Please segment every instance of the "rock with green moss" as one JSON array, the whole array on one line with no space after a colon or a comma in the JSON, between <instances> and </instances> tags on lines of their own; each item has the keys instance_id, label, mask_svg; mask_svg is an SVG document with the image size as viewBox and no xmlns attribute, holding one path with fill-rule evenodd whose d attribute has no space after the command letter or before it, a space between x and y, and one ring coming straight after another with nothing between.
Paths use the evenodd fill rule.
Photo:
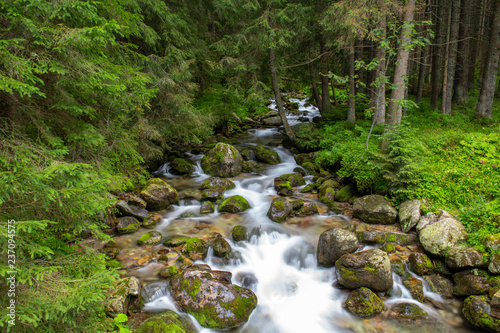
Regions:
<instances>
[{"instance_id":1,"label":"rock with green moss","mask_svg":"<svg viewBox=\"0 0 500 333\"><path fill-rule=\"evenodd\" d=\"M410 292L413 298L419 301L419 302L423 302L424 298L424 295L423 284L421 280L410 276L403 280L403 284Z\"/></svg>"},{"instance_id":2,"label":"rock with green moss","mask_svg":"<svg viewBox=\"0 0 500 333\"><path fill-rule=\"evenodd\" d=\"M366 287L374 291L387 291L391 289L393 285L392 270L390 261L386 253L378 249L371 249L351 254L346 254L336 261L335 266L335 271L338 283L348 288L355 289L355 288Z\"/></svg>"},{"instance_id":3,"label":"rock with green moss","mask_svg":"<svg viewBox=\"0 0 500 333\"><path fill-rule=\"evenodd\" d=\"M426 251L434 255L443 256L460 242L465 241L468 237L466 230L462 223L450 214L442 210L435 223L430 223L422 227L419 233L419 238L422 245Z\"/></svg>"},{"instance_id":4,"label":"rock with green moss","mask_svg":"<svg viewBox=\"0 0 500 333\"><path fill-rule=\"evenodd\" d=\"M305 180L303 176L299 173L292 173L290 174L284 174L274 179L274 186L278 194L285 196L289 196L293 194L293 187L305 185Z\"/></svg>"},{"instance_id":5,"label":"rock with green moss","mask_svg":"<svg viewBox=\"0 0 500 333\"><path fill-rule=\"evenodd\" d=\"M446 264L449 268L456 269L460 269L475 268L485 266L485 264L483 261L483 254L476 249L467 247L462 245L457 245L448 252L446 256Z\"/></svg>"},{"instance_id":6,"label":"rock with green moss","mask_svg":"<svg viewBox=\"0 0 500 333\"><path fill-rule=\"evenodd\" d=\"M136 277L128 277L117 281L116 286L107 293L107 300L108 300L105 311L108 316L115 317L121 313L126 314L132 310L136 311L141 309L143 304L140 296L142 288L141 282Z\"/></svg>"},{"instance_id":7,"label":"rock with green moss","mask_svg":"<svg viewBox=\"0 0 500 333\"><path fill-rule=\"evenodd\" d=\"M239 213L251 208L251 206L245 198L239 195L235 195L237 196L233 196L226 199L220 204L218 208L219 212L238 213Z\"/></svg>"},{"instance_id":8,"label":"rock with green moss","mask_svg":"<svg viewBox=\"0 0 500 333\"><path fill-rule=\"evenodd\" d=\"M299 217L315 215L319 214L319 212L317 204L312 202L305 202L295 213L296 216L301 216Z\"/></svg>"},{"instance_id":9,"label":"rock with green moss","mask_svg":"<svg viewBox=\"0 0 500 333\"><path fill-rule=\"evenodd\" d=\"M293 207L291 203L285 198L277 197L279 198L274 198L267 213L267 215L272 221L277 222L283 222L291 213L293 209Z\"/></svg>"},{"instance_id":10,"label":"rock with green moss","mask_svg":"<svg viewBox=\"0 0 500 333\"><path fill-rule=\"evenodd\" d=\"M356 236L353 232L337 228L333 228L324 231L320 234L317 249L317 260L319 265L326 267L330 267L334 266L336 261L344 255L355 252L360 245Z\"/></svg>"},{"instance_id":11,"label":"rock with green moss","mask_svg":"<svg viewBox=\"0 0 500 333\"><path fill-rule=\"evenodd\" d=\"M423 276L423 278L427 283L429 287L430 291L441 295L447 297L453 297L453 282L446 278L436 274L437 275L429 275Z\"/></svg>"},{"instance_id":12,"label":"rock with green moss","mask_svg":"<svg viewBox=\"0 0 500 333\"><path fill-rule=\"evenodd\" d=\"M392 206L389 201L380 195L368 195L360 198L355 201L353 207L353 216L358 218L365 222L369 223L380 224L394 224L396 220L397 216L397 212Z\"/></svg>"},{"instance_id":13,"label":"rock with green moss","mask_svg":"<svg viewBox=\"0 0 500 333\"><path fill-rule=\"evenodd\" d=\"M141 225L145 228L152 228L157 225L158 221L157 220L153 214L149 214L146 219L143 220Z\"/></svg>"},{"instance_id":14,"label":"rock with green moss","mask_svg":"<svg viewBox=\"0 0 500 333\"><path fill-rule=\"evenodd\" d=\"M412 303L401 303L394 305L391 309L389 314L389 318L392 319L407 321L415 321L421 319L428 318L428 313L417 305Z\"/></svg>"},{"instance_id":15,"label":"rock with green moss","mask_svg":"<svg viewBox=\"0 0 500 333\"><path fill-rule=\"evenodd\" d=\"M259 161L270 164L277 164L281 163L281 160L279 156L276 152L265 146L261 145L257 145L253 147L252 147L255 154L256 159Z\"/></svg>"},{"instance_id":16,"label":"rock with green moss","mask_svg":"<svg viewBox=\"0 0 500 333\"><path fill-rule=\"evenodd\" d=\"M487 236L485 240L485 244L486 248L492 252L495 252L500 250L500 233L496 234Z\"/></svg>"},{"instance_id":17,"label":"rock with green moss","mask_svg":"<svg viewBox=\"0 0 500 333\"><path fill-rule=\"evenodd\" d=\"M130 204L123 200L119 200L115 205L115 206L118 210L121 216L130 216L135 218L141 221L148 217L148 212L146 209Z\"/></svg>"},{"instance_id":18,"label":"rock with green moss","mask_svg":"<svg viewBox=\"0 0 500 333\"><path fill-rule=\"evenodd\" d=\"M315 163L307 161L302 164L302 167L310 174L315 175L319 174L319 169L317 165Z\"/></svg>"},{"instance_id":19,"label":"rock with green moss","mask_svg":"<svg viewBox=\"0 0 500 333\"><path fill-rule=\"evenodd\" d=\"M237 149L229 144L221 143L217 143L215 147L210 150L203 158L201 162L201 165L205 173L222 178L233 177L239 174L242 170L243 158Z\"/></svg>"},{"instance_id":20,"label":"rock with green moss","mask_svg":"<svg viewBox=\"0 0 500 333\"><path fill-rule=\"evenodd\" d=\"M433 271L434 267L432 262L426 254L420 253L411 253L408 258L410 270L420 276L429 275L433 274Z\"/></svg>"},{"instance_id":21,"label":"rock with green moss","mask_svg":"<svg viewBox=\"0 0 500 333\"><path fill-rule=\"evenodd\" d=\"M418 243L418 235L414 232L403 233L401 232L387 232L386 237L387 242L398 243L396 244L404 245L408 245Z\"/></svg>"},{"instance_id":22,"label":"rock with green moss","mask_svg":"<svg viewBox=\"0 0 500 333\"><path fill-rule=\"evenodd\" d=\"M153 246L159 244L162 238L162 236L161 232L154 230L150 230L152 231L149 231L139 238L138 243L139 246Z\"/></svg>"},{"instance_id":23,"label":"rock with green moss","mask_svg":"<svg viewBox=\"0 0 500 333\"><path fill-rule=\"evenodd\" d=\"M160 314L155 315L149 318L145 321L140 324L134 331L136 333L196 333L197 331L195 326L187 316L181 316L175 312L171 310L167 310Z\"/></svg>"},{"instance_id":24,"label":"rock with green moss","mask_svg":"<svg viewBox=\"0 0 500 333\"><path fill-rule=\"evenodd\" d=\"M172 278L170 277L177 275L179 272L179 268L176 266L174 265L163 268L164 269L160 270L159 275L164 278Z\"/></svg>"},{"instance_id":25,"label":"rock with green moss","mask_svg":"<svg viewBox=\"0 0 500 333\"><path fill-rule=\"evenodd\" d=\"M310 183L311 184L308 184L302 188L300 192L303 193L308 193L313 191L314 189L314 184Z\"/></svg>"},{"instance_id":26,"label":"rock with green moss","mask_svg":"<svg viewBox=\"0 0 500 333\"><path fill-rule=\"evenodd\" d=\"M203 190L201 194L201 201L219 202L223 199L225 190L221 187L217 188L215 188L207 189Z\"/></svg>"},{"instance_id":27,"label":"rock with green moss","mask_svg":"<svg viewBox=\"0 0 500 333\"><path fill-rule=\"evenodd\" d=\"M407 232L415 226L416 226L421 216L421 204L420 200L408 200L401 203L398 214L401 225L402 232Z\"/></svg>"},{"instance_id":28,"label":"rock with green moss","mask_svg":"<svg viewBox=\"0 0 500 333\"><path fill-rule=\"evenodd\" d=\"M500 319L496 316L492 316L494 312L490 304L487 296L471 296L466 299L463 305L462 311L464 315L468 322L477 327L490 330L496 332L500 332Z\"/></svg>"},{"instance_id":29,"label":"rock with green moss","mask_svg":"<svg viewBox=\"0 0 500 333\"><path fill-rule=\"evenodd\" d=\"M346 300L342 305L353 314L360 317L365 318L371 317L376 315L384 310L385 308L384 304L377 295L368 288L363 287L352 291Z\"/></svg>"},{"instance_id":30,"label":"rock with green moss","mask_svg":"<svg viewBox=\"0 0 500 333\"><path fill-rule=\"evenodd\" d=\"M391 268L393 272L402 277L406 274L406 271L404 262L399 256L395 256L390 258L391 264Z\"/></svg>"},{"instance_id":31,"label":"rock with green moss","mask_svg":"<svg viewBox=\"0 0 500 333\"><path fill-rule=\"evenodd\" d=\"M240 287L231 283L231 272L225 272L215 271L197 266L193 266L182 271L177 275L171 278L169 286L170 293L174 301L181 310L190 314L204 327L214 329L229 329L239 327L248 321L250 315L257 305L257 298L253 292L249 289Z\"/></svg>"},{"instance_id":32,"label":"rock with green moss","mask_svg":"<svg viewBox=\"0 0 500 333\"><path fill-rule=\"evenodd\" d=\"M494 253L490 258L490 262L488 266L488 269L491 273L496 274L500 274L500 253Z\"/></svg>"},{"instance_id":33,"label":"rock with green moss","mask_svg":"<svg viewBox=\"0 0 500 333\"><path fill-rule=\"evenodd\" d=\"M351 185L346 185L336 192L335 196L335 200L339 202L348 202L350 198L354 195L354 191Z\"/></svg>"},{"instance_id":34,"label":"rock with green moss","mask_svg":"<svg viewBox=\"0 0 500 333\"><path fill-rule=\"evenodd\" d=\"M327 204L328 208L333 211L337 214L341 214L343 212L340 208L335 202L335 198L337 190L338 184L337 182L331 179L328 179L321 184L318 189L318 200L323 203Z\"/></svg>"},{"instance_id":35,"label":"rock with green moss","mask_svg":"<svg viewBox=\"0 0 500 333\"><path fill-rule=\"evenodd\" d=\"M222 188L223 190L227 190L235 188L235 185L230 179L217 177L210 177L210 178L206 180L202 183L201 188L202 190L209 189L218 188Z\"/></svg>"},{"instance_id":36,"label":"rock with green moss","mask_svg":"<svg viewBox=\"0 0 500 333\"><path fill-rule=\"evenodd\" d=\"M282 125L282 122L281 117L277 116L274 117L266 118L262 120L263 124L267 126L278 126Z\"/></svg>"},{"instance_id":37,"label":"rock with green moss","mask_svg":"<svg viewBox=\"0 0 500 333\"><path fill-rule=\"evenodd\" d=\"M387 253L392 253L396 251L395 245L393 243L389 243L385 242L387 243L383 243L380 247L381 250Z\"/></svg>"},{"instance_id":38,"label":"rock with green moss","mask_svg":"<svg viewBox=\"0 0 500 333\"><path fill-rule=\"evenodd\" d=\"M123 234L133 233L140 229L140 223L136 218L132 217L123 217L118 219L118 223L117 224L116 229L118 233Z\"/></svg>"},{"instance_id":39,"label":"rock with green moss","mask_svg":"<svg viewBox=\"0 0 500 333\"><path fill-rule=\"evenodd\" d=\"M257 172L259 169L259 165L257 162L253 161L244 161L243 164L242 168L242 172L249 173Z\"/></svg>"},{"instance_id":40,"label":"rock with green moss","mask_svg":"<svg viewBox=\"0 0 500 333\"><path fill-rule=\"evenodd\" d=\"M190 238L191 237L180 235L170 235L163 241L163 245L167 247L177 247L182 245L186 243Z\"/></svg>"},{"instance_id":41,"label":"rock with green moss","mask_svg":"<svg viewBox=\"0 0 500 333\"><path fill-rule=\"evenodd\" d=\"M383 231L371 230L366 230L364 231L360 231L356 232L356 234L358 238L361 243L369 245L380 244L385 243L387 240L387 233Z\"/></svg>"},{"instance_id":42,"label":"rock with green moss","mask_svg":"<svg viewBox=\"0 0 500 333\"><path fill-rule=\"evenodd\" d=\"M456 296L463 296L480 295L487 294L491 287L489 280L489 276L487 272L482 270L476 269L469 270L460 272L453 274L453 278L455 285L453 289L453 294Z\"/></svg>"},{"instance_id":43,"label":"rock with green moss","mask_svg":"<svg viewBox=\"0 0 500 333\"><path fill-rule=\"evenodd\" d=\"M209 214L214 212L215 211L215 207L213 203L209 201L204 201L206 202L203 202L200 208L200 213L203 214Z\"/></svg>"},{"instance_id":44,"label":"rock with green moss","mask_svg":"<svg viewBox=\"0 0 500 333\"><path fill-rule=\"evenodd\" d=\"M178 204L178 195L177 191L173 188L166 182L158 178L154 178L149 180L144 188L141 192L141 198L147 202L147 207L151 210L158 211L166 208L172 204Z\"/></svg>"},{"instance_id":45,"label":"rock with green moss","mask_svg":"<svg viewBox=\"0 0 500 333\"><path fill-rule=\"evenodd\" d=\"M253 148L254 147L249 146L249 147L238 148L240 152L240 153L245 161L253 161L256 159L255 152Z\"/></svg>"},{"instance_id":46,"label":"rock with green moss","mask_svg":"<svg viewBox=\"0 0 500 333\"><path fill-rule=\"evenodd\" d=\"M210 245L212 246L213 250L215 256L222 258L228 258L232 251L232 249L229 243L220 234L216 234L218 235L212 239L211 240Z\"/></svg>"},{"instance_id":47,"label":"rock with green moss","mask_svg":"<svg viewBox=\"0 0 500 333\"><path fill-rule=\"evenodd\" d=\"M192 237L185 242L184 248L183 250L186 256L188 256L192 261L203 259L205 258L208 252L209 247L207 242L197 237Z\"/></svg>"},{"instance_id":48,"label":"rock with green moss","mask_svg":"<svg viewBox=\"0 0 500 333\"><path fill-rule=\"evenodd\" d=\"M171 166L174 171L179 174L192 174L195 170L195 166L193 162L185 159L180 158L176 158L171 162Z\"/></svg>"},{"instance_id":49,"label":"rock with green moss","mask_svg":"<svg viewBox=\"0 0 500 333\"><path fill-rule=\"evenodd\" d=\"M235 242L242 241L247 241L249 237L248 232L246 227L239 225L237 225L233 228L232 233L232 237Z\"/></svg>"}]
</instances>

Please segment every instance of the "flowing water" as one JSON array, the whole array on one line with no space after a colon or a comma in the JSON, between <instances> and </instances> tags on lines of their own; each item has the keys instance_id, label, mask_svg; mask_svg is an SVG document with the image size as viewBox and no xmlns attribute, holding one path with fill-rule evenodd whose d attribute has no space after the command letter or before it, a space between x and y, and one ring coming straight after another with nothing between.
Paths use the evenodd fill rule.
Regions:
<instances>
[{"instance_id":1,"label":"flowing water","mask_svg":"<svg viewBox=\"0 0 500 333\"><path fill-rule=\"evenodd\" d=\"M242 174L232 179L237 187L226 192L225 197L239 194L247 199L252 208L241 214L221 214L217 212L206 215L199 215L200 205L199 196L201 183L208 178L199 165L202 155L190 155L191 160L198 161L196 172L190 177L173 176L169 171L168 162L157 171L157 175L163 175L170 184L177 189L182 199L171 211L162 212L161 222L154 228L164 235L177 234L200 237L216 231L224 235L235 251L240 254L239 259L226 264L209 254L204 261L214 269L232 271L233 283L250 287L258 297L258 305L245 325L233 332L291 333L308 332L434 332L438 326L441 332L469 332L461 327L462 320L456 311L437 310L413 300L410 293L403 285L400 277L394 274L393 296L385 300L386 305L403 302L416 303L427 311L440 325L427 327L402 326L377 317L370 320L362 320L349 314L341 305L350 291L338 288L335 279L334 268L327 269L318 266L315 255L319 233L334 226L353 230L356 222L328 211L326 206L316 201L316 196L312 194L301 194L297 188L294 196L303 200L317 203L321 214L311 217L291 218L280 224L271 221L266 215L272 200L276 195L273 185L274 177L291 172L298 166L290 152L278 145L284 137L275 129L255 129L237 138L240 145L266 144L280 155L282 163L274 166L267 165L265 174ZM145 266L135 264L138 259L146 257L153 251L161 250L162 244L152 248L141 248L135 245L138 238L148 230L142 229L138 233L118 237L117 242L122 249L118 259L127 266L128 274L139 277L144 284L159 284L143 310L153 312L168 309L177 310L169 297L165 283L156 275L164 265L153 261ZM310 120L319 114L314 106L307 106L304 99L296 100L299 104L299 112L289 116L291 123L298 122L297 114ZM236 224L245 225L252 235L249 242L233 243L229 235ZM439 302L444 303L440 296L425 289L425 295ZM216 332L197 326L201 332ZM307 182L311 182L312 176L306 176Z\"/></svg>"}]
</instances>

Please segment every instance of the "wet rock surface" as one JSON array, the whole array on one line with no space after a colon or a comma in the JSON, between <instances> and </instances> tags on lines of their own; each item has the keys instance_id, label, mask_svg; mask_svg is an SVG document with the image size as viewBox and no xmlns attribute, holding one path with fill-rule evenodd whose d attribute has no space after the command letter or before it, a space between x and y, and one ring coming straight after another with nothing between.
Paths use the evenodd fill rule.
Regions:
<instances>
[{"instance_id":1,"label":"wet rock surface","mask_svg":"<svg viewBox=\"0 0 500 333\"><path fill-rule=\"evenodd\" d=\"M325 231L320 234L317 250L317 256L318 264L325 267L330 267L334 266L336 261L341 258L345 254L352 253L358 249L360 244L354 232L349 231L337 228L333 228Z\"/></svg>"},{"instance_id":2,"label":"wet rock surface","mask_svg":"<svg viewBox=\"0 0 500 333\"><path fill-rule=\"evenodd\" d=\"M363 221L368 223L385 224L392 224L396 222L397 215L398 213L384 197L380 195L370 195L359 198L355 201L353 207L353 216L359 218Z\"/></svg>"}]
</instances>

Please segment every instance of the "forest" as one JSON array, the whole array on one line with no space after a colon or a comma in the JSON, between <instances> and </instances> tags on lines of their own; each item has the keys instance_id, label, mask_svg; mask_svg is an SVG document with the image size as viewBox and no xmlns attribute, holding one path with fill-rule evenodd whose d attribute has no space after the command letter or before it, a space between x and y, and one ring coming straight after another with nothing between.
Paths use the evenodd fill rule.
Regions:
<instances>
[{"instance_id":1,"label":"forest","mask_svg":"<svg viewBox=\"0 0 500 333\"><path fill-rule=\"evenodd\" d=\"M349 184L358 195L381 194L396 208L405 200L420 199L423 213L445 210L458 218L469 234L466 244L488 257L500 256L500 246L495 250L485 245L492 236L500 239L500 0L29 0L0 0L0 246L3 254L0 263L0 328L12 332L130 332L121 322L106 315L107 294L125 274L109 264L107 255L84 244L90 238L106 243L114 238L108 222L116 218L116 193L140 192L155 171L171 158L171 152L210 148L245 130L240 120L259 120L268 113L270 100L274 100L283 125L284 144L295 153L312 154L315 171L321 177L332 175L343 184ZM318 120L292 127L285 118L290 101L283 93L299 93L320 110ZM9 279L15 270L15 325L9 324Z\"/></svg>"}]
</instances>

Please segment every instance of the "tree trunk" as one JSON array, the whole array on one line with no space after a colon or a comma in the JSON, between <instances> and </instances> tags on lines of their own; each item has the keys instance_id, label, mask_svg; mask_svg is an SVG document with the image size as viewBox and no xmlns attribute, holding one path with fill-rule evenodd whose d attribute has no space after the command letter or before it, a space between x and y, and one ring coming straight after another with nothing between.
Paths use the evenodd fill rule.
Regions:
<instances>
[{"instance_id":1,"label":"tree trunk","mask_svg":"<svg viewBox=\"0 0 500 333\"><path fill-rule=\"evenodd\" d=\"M352 41L349 48L349 84L350 90L349 94L350 96L348 102L348 110L347 121L353 123L355 122L355 96L356 92L355 83L355 49L354 44Z\"/></svg>"},{"instance_id":2,"label":"tree trunk","mask_svg":"<svg viewBox=\"0 0 500 333\"><path fill-rule=\"evenodd\" d=\"M453 87L456 65L457 61L458 39L459 30L460 12L460 0L452 0L451 15L451 20L449 40L449 50L447 55L448 59L446 77L443 89L443 99L441 109L441 113L451 114L452 98Z\"/></svg>"},{"instance_id":3,"label":"tree trunk","mask_svg":"<svg viewBox=\"0 0 500 333\"><path fill-rule=\"evenodd\" d=\"M364 80L364 72L363 68L360 68L356 70L355 74L357 77L356 82L357 80L356 89L356 93L359 93L364 94L364 84L363 86ZM358 60L363 60L363 46L364 46L362 41L356 41L355 46L355 59Z\"/></svg>"},{"instance_id":4,"label":"tree trunk","mask_svg":"<svg viewBox=\"0 0 500 333\"><path fill-rule=\"evenodd\" d=\"M329 83L329 79L327 75L329 67L328 64L328 55L326 47L324 43L323 38L320 43L320 49L322 54L321 59L321 65L322 63L321 70L322 71L321 78L321 87L322 93L321 98L322 102L321 104L320 113L323 114L329 110L330 106Z\"/></svg>"},{"instance_id":5,"label":"tree trunk","mask_svg":"<svg viewBox=\"0 0 500 333\"><path fill-rule=\"evenodd\" d=\"M499 69L500 51L500 1L496 1L494 5L494 9L492 27L490 37L488 54L483 75L482 82L483 82L478 102L476 108L476 113L481 116L485 117L492 118L492 112L496 81L497 74Z\"/></svg>"},{"instance_id":6,"label":"tree trunk","mask_svg":"<svg viewBox=\"0 0 500 333\"><path fill-rule=\"evenodd\" d=\"M270 60L269 62L273 89L279 114L285 129L286 134L291 141L294 142L296 141L296 137L289 124L287 120L283 105L281 98L281 94L278 83L278 79L276 71L276 63L275 52L274 48L270 48Z\"/></svg>"},{"instance_id":7,"label":"tree trunk","mask_svg":"<svg viewBox=\"0 0 500 333\"><path fill-rule=\"evenodd\" d=\"M434 32L435 34L434 43L433 50L431 72L431 108L436 109L438 108L438 102L441 90L442 80L441 82L442 76L440 75L442 68L441 64L442 60L441 56L443 48L443 43L444 29L445 25L443 19L445 11L442 4L439 4L439 0L435 0L434 7L436 10L436 19L432 21L435 22L435 28Z\"/></svg>"},{"instance_id":8,"label":"tree trunk","mask_svg":"<svg viewBox=\"0 0 500 333\"><path fill-rule=\"evenodd\" d=\"M380 19L379 26L381 32L380 41L378 42L378 46L375 51L375 57L379 60L379 64L376 69L374 84L374 99L375 103L374 110L374 120L375 124L381 124L385 123L386 109L385 101L386 87L386 48L382 45L386 37L386 21L385 16Z\"/></svg>"},{"instance_id":9,"label":"tree trunk","mask_svg":"<svg viewBox=\"0 0 500 333\"><path fill-rule=\"evenodd\" d=\"M415 7L415 0L410 0L405 9L404 21L404 25L401 31L401 43L397 55L397 61L395 69L393 82L394 88L391 93L391 98L388 109L386 123L390 125L398 125L401 123L402 113L402 106L397 102L404 100L404 96L406 87L405 78L407 72L410 49L411 37L411 31L409 26L413 20Z\"/></svg>"},{"instance_id":10,"label":"tree trunk","mask_svg":"<svg viewBox=\"0 0 500 333\"><path fill-rule=\"evenodd\" d=\"M333 103L334 105L338 105L338 102L336 97L335 88L335 83L333 78L330 78L330 82L331 88L333 99ZM331 72L332 72L330 67L329 70Z\"/></svg>"},{"instance_id":11,"label":"tree trunk","mask_svg":"<svg viewBox=\"0 0 500 333\"><path fill-rule=\"evenodd\" d=\"M491 36L491 31L493 16L493 5L492 0L484 0L482 11L482 25L481 29L482 33L481 36L480 55L481 73L479 77L478 82L480 89L482 86L482 80L486 66L488 54L489 47L489 43Z\"/></svg>"},{"instance_id":12,"label":"tree trunk","mask_svg":"<svg viewBox=\"0 0 500 333\"><path fill-rule=\"evenodd\" d=\"M468 92L469 56L469 50L470 24L471 0L462 0L462 5L460 17L459 39L457 67L455 73L454 93L453 98L456 103L461 104L465 104L468 99Z\"/></svg>"},{"instance_id":13,"label":"tree trunk","mask_svg":"<svg viewBox=\"0 0 500 333\"><path fill-rule=\"evenodd\" d=\"M428 70L428 60L430 52L431 46L429 45L424 45L421 50L420 64L419 69L417 86L416 93L416 103L419 103L422 99L425 80ZM430 3L427 3L425 8L424 15L424 21L428 21L430 10ZM424 32L424 36L427 37L427 32ZM424 25L423 29L427 29L428 27Z\"/></svg>"},{"instance_id":14,"label":"tree trunk","mask_svg":"<svg viewBox=\"0 0 500 333\"><path fill-rule=\"evenodd\" d=\"M321 98L316 84L318 80L317 77L317 73L313 62L309 64L310 77L313 95L313 97L315 101L318 108L321 108Z\"/></svg>"},{"instance_id":15,"label":"tree trunk","mask_svg":"<svg viewBox=\"0 0 500 333\"><path fill-rule=\"evenodd\" d=\"M478 52L478 48L480 35L480 14L481 0L472 0L471 9L471 13L470 28L472 32L471 34L473 38L472 37L470 41L469 52L469 59L468 82L468 88L469 90L474 88L475 80L475 75L476 61Z\"/></svg>"}]
</instances>

